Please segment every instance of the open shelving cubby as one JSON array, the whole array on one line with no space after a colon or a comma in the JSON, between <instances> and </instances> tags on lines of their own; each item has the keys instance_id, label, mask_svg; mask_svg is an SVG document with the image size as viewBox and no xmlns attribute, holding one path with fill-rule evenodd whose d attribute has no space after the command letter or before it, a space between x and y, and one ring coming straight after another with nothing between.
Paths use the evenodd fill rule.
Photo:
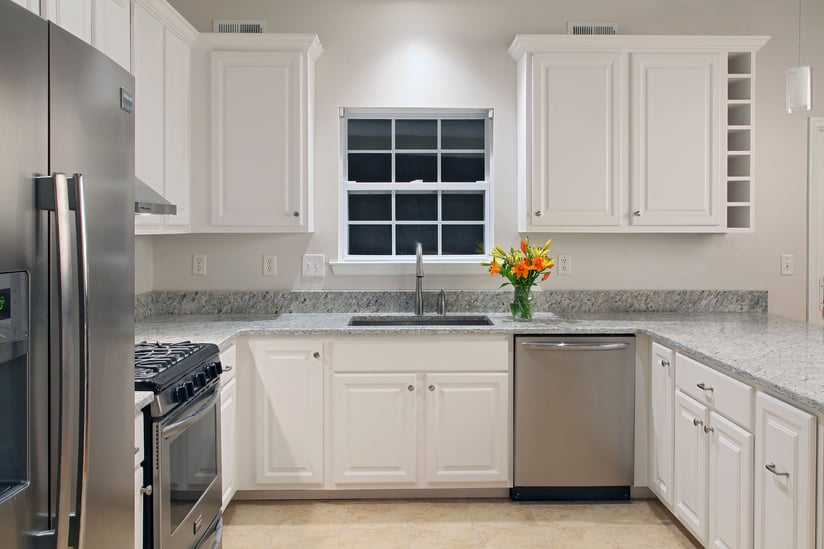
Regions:
<instances>
[{"instance_id":1,"label":"open shelving cubby","mask_svg":"<svg viewBox=\"0 0 824 549\"><path fill-rule=\"evenodd\" d=\"M754 53L750 51L739 52L729 51L727 58L727 92L726 113L727 119L726 182L727 230L732 231L752 231L754 227L754 211L753 204L754 188L753 184L754 118Z\"/></svg>"}]
</instances>

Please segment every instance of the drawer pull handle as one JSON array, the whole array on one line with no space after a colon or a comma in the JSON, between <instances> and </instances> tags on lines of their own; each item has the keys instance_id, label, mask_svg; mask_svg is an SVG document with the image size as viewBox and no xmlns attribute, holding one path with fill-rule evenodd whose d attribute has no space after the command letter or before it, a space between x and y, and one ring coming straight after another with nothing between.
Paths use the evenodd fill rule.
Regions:
<instances>
[{"instance_id":1,"label":"drawer pull handle","mask_svg":"<svg viewBox=\"0 0 824 549\"><path fill-rule=\"evenodd\" d=\"M715 429L714 428L707 425L706 424L703 428L704 432L707 433L714 432Z\"/></svg>"},{"instance_id":2,"label":"drawer pull handle","mask_svg":"<svg viewBox=\"0 0 824 549\"><path fill-rule=\"evenodd\" d=\"M407 388L410 392L414 391L414 385L409 384Z\"/></svg>"},{"instance_id":3,"label":"drawer pull handle","mask_svg":"<svg viewBox=\"0 0 824 549\"><path fill-rule=\"evenodd\" d=\"M666 359L661 359L660 364L660 366L665 367L669 367L670 365L670 361Z\"/></svg>"},{"instance_id":4,"label":"drawer pull handle","mask_svg":"<svg viewBox=\"0 0 824 549\"><path fill-rule=\"evenodd\" d=\"M774 463L770 463L765 465L765 467L768 471L777 476L784 476L789 478L790 474L789 472L779 472L776 468L776 467Z\"/></svg>"},{"instance_id":5,"label":"drawer pull handle","mask_svg":"<svg viewBox=\"0 0 824 549\"><path fill-rule=\"evenodd\" d=\"M703 383L698 383L697 386L700 389L706 391L714 391L714 389L715 388L706 386L705 383L701 382Z\"/></svg>"},{"instance_id":6,"label":"drawer pull handle","mask_svg":"<svg viewBox=\"0 0 824 549\"><path fill-rule=\"evenodd\" d=\"M702 420L695 418L694 417L693 422L694 426L698 426L703 425L704 422Z\"/></svg>"}]
</instances>

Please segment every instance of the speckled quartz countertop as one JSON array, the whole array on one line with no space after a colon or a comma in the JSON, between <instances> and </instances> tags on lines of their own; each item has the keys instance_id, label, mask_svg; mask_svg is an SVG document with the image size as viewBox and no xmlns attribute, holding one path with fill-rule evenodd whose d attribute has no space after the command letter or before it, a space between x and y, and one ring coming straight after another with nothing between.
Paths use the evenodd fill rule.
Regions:
<instances>
[{"instance_id":1,"label":"speckled quartz countertop","mask_svg":"<svg viewBox=\"0 0 824 549\"><path fill-rule=\"evenodd\" d=\"M137 413L150 404L154 399L154 394L149 391L135 391L135 413Z\"/></svg>"},{"instance_id":2,"label":"speckled quartz countertop","mask_svg":"<svg viewBox=\"0 0 824 549\"><path fill-rule=\"evenodd\" d=\"M508 314L495 313L486 315L494 322L492 326L474 327L351 327L347 325L352 315L329 313L319 314L300 313L276 315L170 315L154 316L136 323L136 341L173 341L186 340L216 343L222 350L231 345L237 336L287 336L469 334L557 334L640 333L702 362L819 413L824 413L824 327L762 313L637 313L537 314L531 323L514 322Z\"/></svg>"}]
</instances>

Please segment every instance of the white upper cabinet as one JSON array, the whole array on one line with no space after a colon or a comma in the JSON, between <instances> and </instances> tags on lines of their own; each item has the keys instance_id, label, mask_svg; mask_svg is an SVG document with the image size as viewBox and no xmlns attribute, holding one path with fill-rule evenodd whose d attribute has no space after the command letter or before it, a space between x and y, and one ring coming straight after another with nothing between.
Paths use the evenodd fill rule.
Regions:
<instances>
[{"instance_id":1,"label":"white upper cabinet","mask_svg":"<svg viewBox=\"0 0 824 549\"><path fill-rule=\"evenodd\" d=\"M631 54L632 123L631 156L631 176L632 224L647 226L695 226L722 227L721 189L722 124L722 53L643 52Z\"/></svg>"},{"instance_id":2,"label":"white upper cabinet","mask_svg":"<svg viewBox=\"0 0 824 549\"><path fill-rule=\"evenodd\" d=\"M30 11L36 14L40 14L40 0L11 0L24 7Z\"/></svg>"},{"instance_id":3,"label":"white upper cabinet","mask_svg":"<svg viewBox=\"0 0 824 549\"><path fill-rule=\"evenodd\" d=\"M197 67L209 77L197 73L194 78L211 92L209 101L200 98L200 112L207 113L209 138L200 137L195 158L209 169L205 179L208 189L202 189L209 200L202 201L195 226L197 232L311 232L313 228L313 126L314 62L322 50L317 35L203 35L198 39L198 47L207 56Z\"/></svg>"},{"instance_id":4,"label":"white upper cabinet","mask_svg":"<svg viewBox=\"0 0 824 549\"><path fill-rule=\"evenodd\" d=\"M135 77L135 175L176 206L178 214L165 216L137 216L135 220L135 233L140 234L155 234L188 232L190 220L190 97L191 47L198 32L166 3L155 0L135 0L133 20L133 73Z\"/></svg>"},{"instance_id":5,"label":"white upper cabinet","mask_svg":"<svg viewBox=\"0 0 824 549\"><path fill-rule=\"evenodd\" d=\"M767 39L763 37L688 36L616 36L518 35L509 50L518 65L518 230L524 232L726 232L727 228L725 194L727 158L726 103L729 52L755 52ZM732 227L746 226L740 213L736 213Z\"/></svg>"},{"instance_id":6,"label":"white upper cabinet","mask_svg":"<svg viewBox=\"0 0 824 549\"><path fill-rule=\"evenodd\" d=\"M46 0L40 4L42 9L41 15L59 26L90 44L92 43L92 0Z\"/></svg>"},{"instance_id":7,"label":"white upper cabinet","mask_svg":"<svg viewBox=\"0 0 824 549\"><path fill-rule=\"evenodd\" d=\"M108 56L127 70L131 71L131 0L93 0L93 12L91 42L93 46Z\"/></svg>"}]
</instances>

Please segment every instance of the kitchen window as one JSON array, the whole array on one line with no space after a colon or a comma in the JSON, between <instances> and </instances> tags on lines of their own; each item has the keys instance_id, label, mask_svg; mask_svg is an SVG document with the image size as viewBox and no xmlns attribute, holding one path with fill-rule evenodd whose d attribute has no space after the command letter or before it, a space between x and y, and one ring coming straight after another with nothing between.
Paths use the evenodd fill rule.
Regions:
<instances>
[{"instance_id":1,"label":"kitchen window","mask_svg":"<svg viewBox=\"0 0 824 549\"><path fill-rule=\"evenodd\" d=\"M387 110L345 109L342 113L341 136L341 258L353 262L407 262L415 253L415 243L420 241L428 262L476 262L487 253L490 231L490 177L492 110L442 109Z\"/></svg>"}]
</instances>

